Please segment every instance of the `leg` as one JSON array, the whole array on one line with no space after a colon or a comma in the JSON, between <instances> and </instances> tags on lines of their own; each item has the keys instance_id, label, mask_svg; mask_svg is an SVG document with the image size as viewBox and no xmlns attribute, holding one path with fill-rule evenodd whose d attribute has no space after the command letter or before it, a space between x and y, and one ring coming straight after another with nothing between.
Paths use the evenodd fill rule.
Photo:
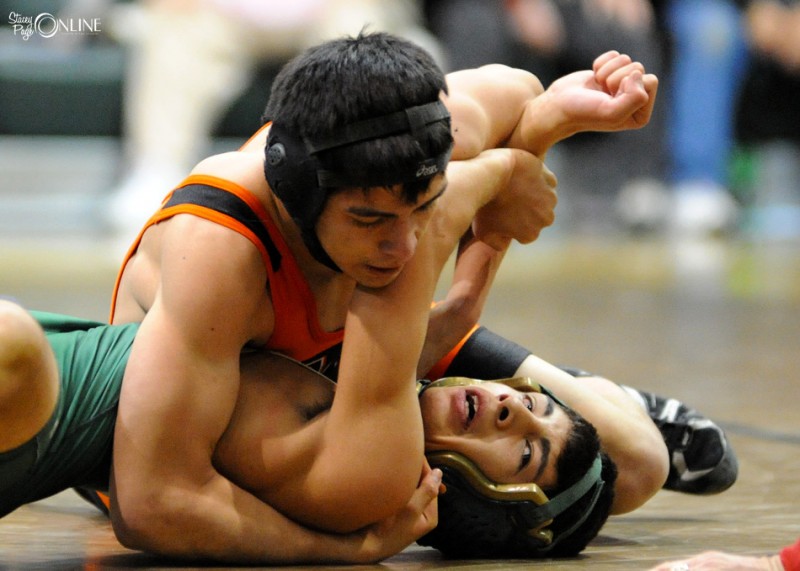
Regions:
<instances>
[{"instance_id":1,"label":"leg","mask_svg":"<svg viewBox=\"0 0 800 571\"><path fill-rule=\"evenodd\" d=\"M0 452L11 450L33 438L45 425L55 409L58 392L58 372L56 362L42 329L26 311L12 302L0 300Z\"/></svg>"},{"instance_id":2,"label":"leg","mask_svg":"<svg viewBox=\"0 0 800 571\"><path fill-rule=\"evenodd\" d=\"M701 235L729 229L737 215L737 205L728 192L728 165L734 142L734 121L736 100L746 63L746 41L742 25L742 16L735 3L729 0L674 0L668 4L666 23L672 36L674 49L670 100L670 123L667 129L668 150L673 164L671 176L674 187L674 224L676 229ZM698 96L698 87L702 85L702 96Z\"/></svg>"},{"instance_id":3,"label":"leg","mask_svg":"<svg viewBox=\"0 0 800 571\"><path fill-rule=\"evenodd\" d=\"M176 6L177 2L149 2L144 12L146 19L142 37L136 38L125 79L124 116L126 174L111 198L107 215L114 230L133 236L159 205L164 195L188 173L194 163L207 151L214 126L230 103L248 85L251 63L246 50L246 38L237 36L236 22L212 8L198 6L187 10Z\"/></svg>"}]
</instances>

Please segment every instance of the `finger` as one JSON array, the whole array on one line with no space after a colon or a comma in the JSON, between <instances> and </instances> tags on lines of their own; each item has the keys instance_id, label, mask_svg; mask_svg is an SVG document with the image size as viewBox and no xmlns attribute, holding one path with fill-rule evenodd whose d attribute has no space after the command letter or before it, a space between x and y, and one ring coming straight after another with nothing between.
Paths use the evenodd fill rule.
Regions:
<instances>
[{"instance_id":1,"label":"finger","mask_svg":"<svg viewBox=\"0 0 800 571\"><path fill-rule=\"evenodd\" d=\"M645 89L648 94L653 101L658 90L659 82L658 77L653 74L645 74L642 79L644 84Z\"/></svg>"},{"instance_id":2,"label":"finger","mask_svg":"<svg viewBox=\"0 0 800 571\"><path fill-rule=\"evenodd\" d=\"M641 112L645 114L648 121L653 111L656 101L658 89L658 81L657 77L651 74L644 77L645 87L649 97L648 102Z\"/></svg>"},{"instance_id":3,"label":"finger","mask_svg":"<svg viewBox=\"0 0 800 571\"><path fill-rule=\"evenodd\" d=\"M610 50L599 56L594 60L592 69L595 73L607 63L621 54L615 50Z\"/></svg>"},{"instance_id":4,"label":"finger","mask_svg":"<svg viewBox=\"0 0 800 571\"><path fill-rule=\"evenodd\" d=\"M433 530L438 524L438 503L435 499L430 502L416 519L413 528L413 535L418 539Z\"/></svg>"},{"instance_id":5,"label":"finger","mask_svg":"<svg viewBox=\"0 0 800 571\"><path fill-rule=\"evenodd\" d=\"M610 94L614 95L619 92L623 81L628 77L637 74L637 77L644 75L645 71L644 66L639 62L631 62L614 70L610 73L606 79L606 86Z\"/></svg>"},{"instance_id":6,"label":"finger","mask_svg":"<svg viewBox=\"0 0 800 571\"><path fill-rule=\"evenodd\" d=\"M509 235L496 232L482 232L479 226L475 231L476 237L497 252L503 252L508 248L512 239ZM536 236L530 236L530 233L526 233L525 236L518 236L517 239L520 243L528 243L533 241L538 235L538 231Z\"/></svg>"},{"instance_id":7,"label":"finger","mask_svg":"<svg viewBox=\"0 0 800 571\"><path fill-rule=\"evenodd\" d=\"M644 87L641 77L637 73L624 79L618 94L607 104L606 115L609 125L614 128L633 129L645 126L649 121L652 114L653 104Z\"/></svg>"},{"instance_id":8,"label":"finger","mask_svg":"<svg viewBox=\"0 0 800 571\"><path fill-rule=\"evenodd\" d=\"M420 536L426 533L435 527L438 522L438 504L437 499L441 483L442 473L440 469L434 469L424 478L420 486L415 491L406 507L414 517L415 521L415 535Z\"/></svg>"},{"instance_id":9,"label":"finger","mask_svg":"<svg viewBox=\"0 0 800 571\"><path fill-rule=\"evenodd\" d=\"M620 54L615 57L607 61L595 70L595 79L601 86L607 87L610 76L619 69L625 67L633 62L632 58L626 54ZM610 89L606 89L609 93L614 93L615 89Z\"/></svg>"},{"instance_id":10,"label":"finger","mask_svg":"<svg viewBox=\"0 0 800 571\"><path fill-rule=\"evenodd\" d=\"M557 188L558 183L557 176L545 165L543 165L543 172L546 183L553 189Z\"/></svg>"},{"instance_id":11,"label":"finger","mask_svg":"<svg viewBox=\"0 0 800 571\"><path fill-rule=\"evenodd\" d=\"M438 502L436 501L441 490L445 486L442 482L442 470L437 468L432 470L430 474L426 477L423 493L416 498L418 502L416 506L419 512L429 517L438 513Z\"/></svg>"},{"instance_id":12,"label":"finger","mask_svg":"<svg viewBox=\"0 0 800 571\"><path fill-rule=\"evenodd\" d=\"M642 78L645 90L648 95L647 103L634 113L633 117L634 121L637 126L644 126L650 121L656 101L658 86L658 78L650 73Z\"/></svg>"},{"instance_id":13,"label":"finger","mask_svg":"<svg viewBox=\"0 0 800 571\"><path fill-rule=\"evenodd\" d=\"M442 472L439 468L431 470L424 476L417 489L413 495L409 505L418 512L422 512L427 505L438 496L439 490L442 483Z\"/></svg>"}]
</instances>

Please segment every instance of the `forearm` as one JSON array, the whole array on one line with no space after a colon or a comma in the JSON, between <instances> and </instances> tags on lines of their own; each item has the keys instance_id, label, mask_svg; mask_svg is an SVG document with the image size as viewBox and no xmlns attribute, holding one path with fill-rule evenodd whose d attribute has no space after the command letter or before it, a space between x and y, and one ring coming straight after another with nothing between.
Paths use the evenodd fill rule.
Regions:
<instances>
[{"instance_id":1,"label":"forearm","mask_svg":"<svg viewBox=\"0 0 800 571\"><path fill-rule=\"evenodd\" d=\"M526 102L520 120L511 134L507 143L509 147L524 149L538 157L544 160L548 150L557 143L579 132L580 128L570 123L560 110L557 103L549 92L545 91L543 94Z\"/></svg>"},{"instance_id":2,"label":"forearm","mask_svg":"<svg viewBox=\"0 0 800 571\"><path fill-rule=\"evenodd\" d=\"M347 315L335 398L325 422L322 443L303 486L310 495L318 495L324 488L326 497L325 507L317 510L317 521L338 531L357 529L386 518L406 505L417 486L424 456L424 442L422 422L416 390L416 368L424 341L430 304L445 256L438 241L426 234L421 239L414 257L395 281L380 289L359 288L353 294ZM451 250L458 239L456 234L452 239ZM353 502L354 493L360 501Z\"/></svg>"},{"instance_id":3,"label":"forearm","mask_svg":"<svg viewBox=\"0 0 800 571\"><path fill-rule=\"evenodd\" d=\"M499 251L474 238L470 231L462 240L456 260L452 284L445 297L431 311L426 339L418 368L418 376L423 376L467 335L478 322L493 282L507 249Z\"/></svg>"},{"instance_id":4,"label":"forearm","mask_svg":"<svg viewBox=\"0 0 800 571\"><path fill-rule=\"evenodd\" d=\"M654 75L645 73L644 66L627 55L612 51L599 55L594 61L592 69L574 72L555 80L542 95L527 101L518 121L506 144L513 148L521 148L541 157L556 143L577 133L588 131L621 131L641 128L649 123L655 103L658 89L658 78Z\"/></svg>"},{"instance_id":5,"label":"forearm","mask_svg":"<svg viewBox=\"0 0 800 571\"><path fill-rule=\"evenodd\" d=\"M121 508L112 493L112 520L117 537L124 546L165 556L183 559L209 559L223 562L247 564L354 563L373 562L386 555L366 545L362 534L340 535L319 533L296 524L265 503L219 476L196 494L184 487L161 488L146 514L136 509Z\"/></svg>"},{"instance_id":6,"label":"forearm","mask_svg":"<svg viewBox=\"0 0 800 571\"><path fill-rule=\"evenodd\" d=\"M451 289L446 296L446 300L456 300L462 311L465 326L470 327L476 323L482 312L495 278L507 251L508 247L498 250L489 246L476 238L470 230L461 240L455 264Z\"/></svg>"}]
</instances>

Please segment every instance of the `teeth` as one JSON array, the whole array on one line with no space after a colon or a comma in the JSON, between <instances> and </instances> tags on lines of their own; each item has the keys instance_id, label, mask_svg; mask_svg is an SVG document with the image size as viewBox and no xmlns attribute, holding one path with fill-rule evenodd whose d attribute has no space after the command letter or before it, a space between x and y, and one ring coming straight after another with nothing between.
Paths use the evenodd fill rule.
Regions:
<instances>
[{"instance_id":1,"label":"teeth","mask_svg":"<svg viewBox=\"0 0 800 571\"><path fill-rule=\"evenodd\" d=\"M474 418L476 410L475 399L474 395L467 395L468 417L470 421Z\"/></svg>"}]
</instances>

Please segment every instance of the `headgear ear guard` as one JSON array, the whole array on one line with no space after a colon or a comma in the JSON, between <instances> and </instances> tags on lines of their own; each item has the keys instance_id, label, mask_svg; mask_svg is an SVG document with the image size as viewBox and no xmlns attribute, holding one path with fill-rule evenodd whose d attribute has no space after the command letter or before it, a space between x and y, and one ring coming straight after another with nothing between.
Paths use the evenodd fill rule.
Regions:
<instances>
[{"instance_id":1,"label":"headgear ear guard","mask_svg":"<svg viewBox=\"0 0 800 571\"><path fill-rule=\"evenodd\" d=\"M458 547L460 555L512 557L526 557L545 556L560 542L568 537L585 522L598 500L605 483L602 478L602 460L599 454L582 477L569 487L550 499L537 484L498 484L492 481L469 459L454 451L426 453L430 466L441 468L447 492L439 498L439 526L418 542L423 545L431 545L441 549L450 541L444 537L456 533L465 534L467 541ZM550 527L554 520L589 492L593 494L579 517L555 537ZM494 381L524 391L544 392L553 398L551 394L529 378L520 377ZM484 381L460 377L453 377L417 386L419 395L431 386L463 386L480 384Z\"/></svg>"},{"instance_id":2,"label":"headgear ear guard","mask_svg":"<svg viewBox=\"0 0 800 571\"><path fill-rule=\"evenodd\" d=\"M372 172L368 167L359 169L353 164L334 171L322 167L318 157L319 153L360 142L408 133L419 141L428 125L450 119L450 114L442 102L438 100L427 104L412 107L390 114L342 126L335 135L313 139L292 132L277 119L271 125L265 149L265 175L271 189L281 201L300 229L304 242L316 260L337 271L341 271L321 245L315 230L316 222L324 207L329 189L346 186L364 187L387 186L428 179L445 170L450 157L451 146L445 153L390 171Z\"/></svg>"}]
</instances>

